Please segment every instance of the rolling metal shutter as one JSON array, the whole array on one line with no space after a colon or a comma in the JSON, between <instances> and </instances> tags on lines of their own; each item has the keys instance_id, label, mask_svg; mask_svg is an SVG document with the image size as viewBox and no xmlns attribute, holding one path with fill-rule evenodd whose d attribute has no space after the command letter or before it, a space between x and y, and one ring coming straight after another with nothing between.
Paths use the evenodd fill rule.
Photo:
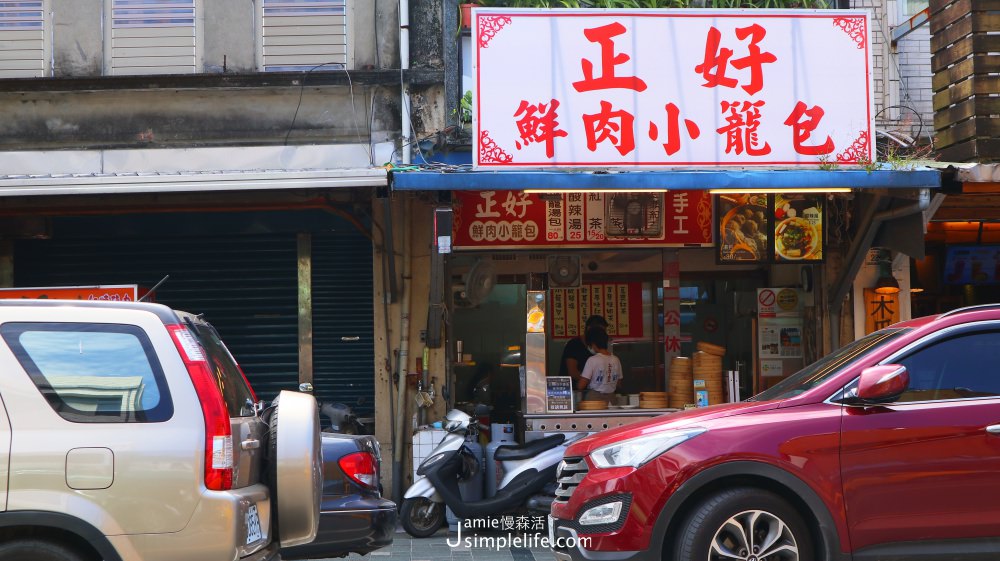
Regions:
<instances>
[{"instance_id":1,"label":"rolling metal shutter","mask_svg":"<svg viewBox=\"0 0 1000 561\"><path fill-rule=\"evenodd\" d=\"M12 2L0 1L0 78L33 77L44 77L48 66L46 62L49 58L49 44L46 38L47 2L43 0Z\"/></svg>"},{"instance_id":2,"label":"rolling metal shutter","mask_svg":"<svg viewBox=\"0 0 1000 561\"><path fill-rule=\"evenodd\" d=\"M282 389L296 389L298 384L297 254L295 233L239 236L76 239L18 241L15 247L15 286L59 286L136 283L149 288L169 273L170 278L157 292L155 301L193 313L202 313L215 326L245 372L259 398L270 399Z\"/></svg>"},{"instance_id":3,"label":"rolling metal shutter","mask_svg":"<svg viewBox=\"0 0 1000 561\"><path fill-rule=\"evenodd\" d=\"M112 0L112 21L110 26L110 52L108 58L108 73L112 75L176 74L194 73L198 71L198 65L196 13L196 0Z\"/></svg>"},{"instance_id":4,"label":"rolling metal shutter","mask_svg":"<svg viewBox=\"0 0 1000 561\"><path fill-rule=\"evenodd\" d=\"M344 229L332 234L314 234L312 244L314 394L321 401L339 401L352 406L358 416L374 416L374 325L372 244L355 229Z\"/></svg>"},{"instance_id":5,"label":"rolling metal shutter","mask_svg":"<svg viewBox=\"0 0 1000 561\"><path fill-rule=\"evenodd\" d=\"M265 71L286 71L309 70L321 65L324 70L345 69L347 64L347 41L346 0L263 0L261 16L261 68Z\"/></svg>"}]
</instances>

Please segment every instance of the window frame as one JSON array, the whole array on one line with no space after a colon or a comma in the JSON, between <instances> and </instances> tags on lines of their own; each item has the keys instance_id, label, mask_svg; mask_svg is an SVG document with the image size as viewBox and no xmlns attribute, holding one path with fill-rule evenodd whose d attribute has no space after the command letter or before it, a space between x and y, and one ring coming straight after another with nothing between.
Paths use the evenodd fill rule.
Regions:
<instances>
[{"instance_id":1,"label":"window frame","mask_svg":"<svg viewBox=\"0 0 1000 561\"><path fill-rule=\"evenodd\" d=\"M254 4L255 36L255 61L257 72L263 73L281 71L292 71L309 72L311 69L285 70L267 70L265 66L264 45L264 0L253 0ZM344 14L345 20L345 58L344 69L349 71L355 69L355 61L353 44L354 38L353 27L355 20L356 1L344 0L345 10ZM341 70L333 67L318 67L317 71Z\"/></svg>"},{"instance_id":2,"label":"window frame","mask_svg":"<svg viewBox=\"0 0 1000 561\"><path fill-rule=\"evenodd\" d=\"M923 0L923 7L911 13L907 13L907 8L908 0L896 0L896 8L897 24L902 24L924 9L929 8L929 0Z\"/></svg>"},{"instance_id":3,"label":"window frame","mask_svg":"<svg viewBox=\"0 0 1000 561\"><path fill-rule=\"evenodd\" d=\"M114 40L114 0L104 0L102 19L104 30L103 36L104 42L103 62L102 75L107 76L165 75L171 73L163 72L156 72L141 74L115 74L113 66ZM204 73L205 62L204 57L204 31L205 25L204 0L191 0L194 6L194 62L191 74L197 74Z\"/></svg>"},{"instance_id":4,"label":"window frame","mask_svg":"<svg viewBox=\"0 0 1000 561\"><path fill-rule=\"evenodd\" d=\"M42 42L42 65L41 76L35 76L29 73L18 73L18 75L6 76L0 79L42 77L50 77L54 74L53 65L53 42L54 38L53 23L53 19L51 7L51 0L39 0L41 4L41 8L42 16L41 20ZM17 31L17 29L10 29L10 31Z\"/></svg>"},{"instance_id":5,"label":"window frame","mask_svg":"<svg viewBox=\"0 0 1000 561\"><path fill-rule=\"evenodd\" d=\"M952 338L965 335L993 331L1000 331L1000 320L987 320L950 326L911 343L878 363L880 365L898 364L902 360L926 348ZM960 401L993 400L1000 399L1000 394L990 396L975 396L945 399L935 399L915 401L894 401L884 405L899 406L916 405L934 403L944 403ZM844 390L849 391L850 387L857 385L857 378Z\"/></svg>"},{"instance_id":6,"label":"window frame","mask_svg":"<svg viewBox=\"0 0 1000 561\"><path fill-rule=\"evenodd\" d=\"M129 324L90 322L42 322L16 321L0 324L0 335L37 390L57 415L66 421L83 424L98 423L106 424L157 423L165 422L173 418L174 408L165 373L155 349L144 329L137 325ZM20 336L28 332L58 332L67 333L80 332L125 334L134 336L143 350L159 394L159 401L153 408L141 411L119 411L112 415L97 411L82 411L71 406L54 390L48 377L42 372L20 340Z\"/></svg>"}]
</instances>

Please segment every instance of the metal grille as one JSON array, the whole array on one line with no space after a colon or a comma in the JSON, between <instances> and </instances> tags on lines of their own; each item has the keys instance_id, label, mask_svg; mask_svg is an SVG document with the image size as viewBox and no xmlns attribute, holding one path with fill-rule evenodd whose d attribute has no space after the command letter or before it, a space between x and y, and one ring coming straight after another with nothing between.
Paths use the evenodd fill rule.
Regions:
<instances>
[{"instance_id":1,"label":"metal grille","mask_svg":"<svg viewBox=\"0 0 1000 561\"><path fill-rule=\"evenodd\" d=\"M122 236L118 238L27 240L15 244L15 286L62 286L136 283L149 288L169 273L170 279L155 293L156 302L193 313L204 313L206 319L214 325L244 371L259 398L272 399L280 390L297 388L298 374L296 238L294 234L269 234L265 235L218 235L191 238ZM148 229L161 218L143 217ZM162 217L176 222L176 217Z\"/></svg>"},{"instance_id":2,"label":"metal grille","mask_svg":"<svg viewBox=\"0 0 1000 561\"><path fill-rule=\"evenodd\" d=\"M41 77L45 75L47 55L45 21L46 3L42 0L34 1L0 1L0 78L27 77Z\"/></svg>"},{"instance_id":3,"label":"metal grille","mask_svg":"<svg viewBox=\"0 0 1000 561\"><path fill-rule=\"evenodd\" d=\"M347 45L346 0L263 0L261 21L262 33L262 66L265 71L296 71L309 70L320 67L325 70L344 69L347 63Z\"/></svg>"},{"instance_id":4,"label":"metal grille","mask_svg":"<svg viewBox=\"0 0 1000 561\"><path fill-rule=\"evenodd\" d=\"M113 0L112 7L110 70L111 74L142 74L193 73L197 70L196 20L197 9L196 0Z\"/></svg>"},{"instance_id":5,"label":"metal grille","mask_svg":"<svg viewBox=\"0 0 1000 561\"><path fill-rule=\"evenodd\" d=\"M314 234L312 240L313 334L314 395L321 401L347 403L359 417L373 416L375 387L373 276L372 243L354 228L343 228L331 233Z\"/></svg>"},{"instance_id":6,"label":"metal grille","mask_svg":"<svg viewBox=\"0 0 1000 561\"><path fill-rule=\"evenodd\" d=\"M565 458L557 471L557 488L555 492L557 502L568 502L576 488L587 474L589 469L586 459L581 457Z\"/></svg>"}]
</instances>

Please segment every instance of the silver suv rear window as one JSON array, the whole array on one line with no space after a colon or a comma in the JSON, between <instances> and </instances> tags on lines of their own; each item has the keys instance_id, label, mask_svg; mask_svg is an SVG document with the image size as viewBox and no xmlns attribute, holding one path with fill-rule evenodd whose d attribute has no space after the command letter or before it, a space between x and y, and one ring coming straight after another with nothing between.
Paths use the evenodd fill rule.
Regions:
<instances>
[{"instance_id":1,"label":"silver suv rear window","mask_svg":"<svg viewBox=\"0 0 1000 561\"><path fill-rule=\"evenodd\" d=\"M249 417L255 415L253 393L235 359L224 344L214 326L203 322L189 321L188 326L199 340L206 351L207 358L231 417Z\"/></svg>"},{"instance_id":2,"label":"silver suv rear window","mask_svg":"<svg viewBox=\"0 0 1000 561\"><path fill-rule=\"evenodd\" d=\"M0 327L0 334L53 410L65 419L74 422L161 422L172 417L173 409L163 372L152 346L142 329L128 325L80 323L8 323Z\"/></svg>"}]
</instances>

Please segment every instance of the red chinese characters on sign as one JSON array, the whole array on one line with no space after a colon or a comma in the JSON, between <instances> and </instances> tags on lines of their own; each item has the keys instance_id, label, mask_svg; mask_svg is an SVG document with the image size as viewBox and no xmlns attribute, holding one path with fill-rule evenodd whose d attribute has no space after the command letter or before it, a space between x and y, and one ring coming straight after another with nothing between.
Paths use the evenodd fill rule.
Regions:
<instances>
[{"instance_id":1,"label":"red chinese characters on sign","mask_svg":"<svg viewBox=\"0 0 1000 561\"><path fill-rule=\"evenodd\" d=\"M630 282L628 283L587 283L578 288L551 288L550 308L546 323L550 325L553 338L568 338L582 333L587 318L594 314L603 315L608 322L607 332L618 340L641 338L644 333L643 321L642 282Z\"/></svg>"},{"instance_id":2,"label":"red chinese characters on sign","mask_svg":"<svg viewBox=\"0 0 1000 561\"><path fill-rule=\"evenodd\" d=\"M557 120L558 115L556 111L560 103L554 99L548 104L541 103L533 105L523 99L514 115L517 119L517 126L520 136L520 141L516 142L517 149L521 150L522 146L537 142L545 144L547 157L551 158L554 154L554 142L556 138L569 136L567 132L559 129L559 124Z\"/></svg>"},{"instance_id":3,"label":"red chinese characters on sign","mask_svg":"<svg viewBox=\"0 0 1000 561\"><path fill-rule=\"evenodd\" d=\"M798 101L792 112L784 122L785 125L792 127L795 151L800 154L807 155L820 155L832 153L834 149L834 141L828 135L822 144L806 146L805 144L810 138L812 133L818 126L825 113L823 109L818 105L808 109L805 103Z\"/></svg>"},{"instance_id":4,"label":"red chinese characters on sign","mask_svg":"<svg viewBox=\"0 0 1000 561\"><path fill-rule=\"evenodd\" d=\"M750 78L742 87L750 96L759 93L764 88L764 65L777 62L777 57L759 46L768 33L759 23L735 29L734 34L739 41L746 43L747 55L732 60L735 50L722 46L722 33L713 25L707 33L704 60L693 69L705 80L704 87L736 88L741 83L734 77L726 74L730 66L737 70L749 70ZM632 59L628 54L616 52L614 38L626 34L627 30L620 22L584 30L587 41L600 45L600 65L585 58L581 60L583 79L573 82L573 88L580 92L614 89L629 89L639 92L647 90L646 82L636 76L617 76L616 68ZM725 153L761 157L771 154L771 145L759 136L764 100L722 101L721 111L725 124L716 131L726 139ZM601 100L598 112L581 116L587 149L596 153L601 143L611 144L622 157L633 153L636 148L633 114L623 109L616 109L610 101ZM544 143L546 157L553 158L555 139L570 136L567 132L559 128L558 113L560 102L554 98L548 103L532 104L522 99L514 115L520 139L514 142L518 151L533 143ZM829 135L821 144L806 144L825 113L819 105L809 107L800 100L783 124L792 128L794 150L800 155L815 156L834 152L834 144ZM672 156L681 150L684 140L680 129L681 109L674 102L664 105L666 113L665 141L661 144L667 156ZM694 120L685 118L684 123L687 140L694 141L700 137L700 128ZM660 126L649 120L648 137L654 141L660 140ZM550 230L546 238L555 241L563 238ZM594 75L598 66L601 74Z\"/></svg>"},{"instance_id":5,"label":"red chinese characters on sign","mask_svg":"<svg viewBox=\"0 0 1000 561\"><path fill-rule=\"evenodd\" d=\"M711 195L706 191L672 191L662 194L643 195L658 199L649 203L645 217L663 226L633 234L610 232L620 225L619 206L608 193L569 193L543 199L539 195L516 191L453 192L454 219L453 244L456 249L466 248L597 247L639 247L648 245L671 246L693 245L706 246L712 244L712 212Z\"/></svg>"},{"instance_id":6,"label":"red chinese characters on sign","mask_svg":"<svg viewBox=\"0 0 1000 561\"><path fill-rule=\"evenodd\" d=\"M753 156L760 156L770 154L771 148L766 141L761 147L758 132L761 116L760 108L764 105L765 101L748 102L733 102L723 101L721 106L727 125L718 129L717 133L726 135L726 153L734 152L738 154L746 153Z\"/></svg>"},{"instance_id":7,"label":"red chinese characters on sign","mask_svg":"<svg viewBox=\"0 0 1000 561\"><path fill-rule=\"evenodd\" d=\"M476 44L474 130L476 168L649 168L679 166L815 166L834 154L841 163L854 164L872 153L871 141L854 147L858 138L874 138L868 16L860 12L772 11L761 17L724 10L710 10L662 13L631 10L515 11L483 8L478 19L481 33L485 22L501 17L506 24ZM584 236L596 230L584 219ZM845 17L857 24L845 27ZM561 226L567 233L568 219Z\"/></svg>"},{"instance_id":8,"label":"red chinese characters on sign","mask_svg":"<svg viewBox=\"0 0 1000 561\"><path fill-rule=\"evenodd\" d=\"M668 103L665 107L667 115L667 138L665 143L663 143L663 148L667 155L672 155L678 152L681 148L682 143L679 128L680 111L677 105L673 103ZM683 119L688 137L692 140L697 139L700 135L700 129L696 123L689 119ZM658 126L654 123L650 121L649 136L651 140L658 140L659 136Z\"/></svg>"},{"instance_id":9,"label":"red chinese characters on sign","mask_svg":"<svg viewBox=\"0 0 1000 561\"><path fill-rule=\"evenodd\" d=\"M739 84L735 78L725 76L729 64L740 70L749 68L751 76L749 83L742 86L750 96L760 92L763 87L763 65L777 62L776 56L769 52L762 52L759 44L766 35L766 30L758 24L736 29L735 34L740 41L750 39L747 49L749 54L730 63L729 59L735 52L731 49L720 46L722 37L720 32L714 25L710 28L706 40L705 57L702 63L695 67L695 71L701 74L705 80L704 87L723 87L734 88Z\"/></svg>"},{"instance_id":10,"label":"red chinese characters on sign","mask_svg":"<svg viewBox=\"0 0 1000 561\"><path fill-rule=\"evenodd\" d=\"M645 82L637 77L620 77L615 75L615 67L629 61L632 57L623 53L615 53L614 37L627 33L625 27L621 23L614 23L604 26L585 30L584 35L588 40L599 44L601 48L601 76L594 77L594 65L590 60L582 59L581 64L584 79L573 83L574 88L580 92L618 88L629 89L639 92L646 90L647 86Z\"/></svg>"},{"instance_id":11,"label":"red chinese characters on sign","mask_svg":"<svg viewBox=\"0 0 1000 561\"><path fill-rule=\"evenodd\" d=\"M611 103L602 100L600 113L583 116L587 138L587 147L592 151L596 151L598 143L608 141L612 143L621 155L626 155L635 149L634 130L634 116L624 111L612 111Z\"/></svg>"}]
</instances>

